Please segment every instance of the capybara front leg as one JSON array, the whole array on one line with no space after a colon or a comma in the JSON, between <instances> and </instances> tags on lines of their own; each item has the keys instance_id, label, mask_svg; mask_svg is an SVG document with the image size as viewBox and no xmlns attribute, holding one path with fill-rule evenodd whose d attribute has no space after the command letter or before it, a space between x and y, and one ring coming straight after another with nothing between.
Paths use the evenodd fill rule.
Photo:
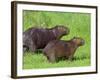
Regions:
<instances>
[{"instance_id":1,"label":"capybara front leg","mask_svg":"<svg viewBox=\"0 0 100 80\"><path fill-rule=\"evenodd\" d=\"M35 52L36 51L36 47L34 46L30 46L30 51Z\"/></svg>"},{"instance_id":2,"label":"capybara front leg","mask_svg":"<svg viewBox=\"0 0 100 80\"><path fill-rule=\"evenodd\" d=\"M29 46L30 51L35 52L36 48L35 44L32 42L31 42Z\"/></svg>"},{"instance_id":3,"label":"capybara front leg","mask_svg":"<svg viewBox=\"0 0 100 80\"><path fill-rule=\"evenodd\" d=\"M50 54L48 60L49 58L49 62L54 63L56 61L55 54L52 53Z\"/></svg>"}]
</instances>

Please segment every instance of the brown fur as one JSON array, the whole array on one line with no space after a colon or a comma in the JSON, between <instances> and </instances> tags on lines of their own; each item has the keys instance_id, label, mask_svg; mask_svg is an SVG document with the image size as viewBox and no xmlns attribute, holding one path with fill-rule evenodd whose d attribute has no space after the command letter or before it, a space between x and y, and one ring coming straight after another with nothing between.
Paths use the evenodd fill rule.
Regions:
<instances>
[{"instance_id":1,"label":"brown fur","mask_svg":"<svg viewBox=\"0 0 100 80\"><path fill-rule=\"evenodd\" d=\"M83 45L84 44L84 40L80 38L76 37L74 37L74 38L68 41L60 40L54 40L48 43L46 47L45 47L43 51L44 53L44 54L50 62L54 62L59 58L65 57L66 59L70 59L71 60L72 59L75 52L78 47Z\"/></svg>"},{"instance_id":2,"label":"brown fur","mask_svg":"<svg viewBox=\"0 0 100 80\"><path fill-rule=\"evenodd\" d=\"M24 51L29 50L34 52L36 49L42 49L46 46L48 42L54 40L59 39L63 36L67 34L69 34L69 29L66 27L62 25L59 25L55 26L56 27L50 29L38 28L33 28L33 27L27 30L23 33L23 47Z\"/></svg>"}]
</instances>

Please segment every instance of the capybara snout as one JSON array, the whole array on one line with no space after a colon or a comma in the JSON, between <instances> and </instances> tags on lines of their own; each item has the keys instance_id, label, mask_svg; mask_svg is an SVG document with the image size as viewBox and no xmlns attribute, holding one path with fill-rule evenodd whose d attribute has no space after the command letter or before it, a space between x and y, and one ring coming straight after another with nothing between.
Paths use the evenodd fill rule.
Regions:
<instances>
[{"instance_id":1,"label":"capybara snout","mask_svg":"<svg viewBox=\"0 0 100 80\"><path fill-rule=\"evenodd\" d=\"M57 28L59 32L65 34L63 35L69 34L70 31L69 28L62 25L56 25L55 28Z\"/></svg>"},{"instance_id":2,"label":"capybara snout","mask_svg":"<svg viewBox=\"0 0 100 80\"><path fill-rule=\"evenodd\" d=\"M77 37L75 37L71 40L74 42L79 46L81 46L85 44L85 40L82 40L84 39Z\"/></svg>"}]
</instances>

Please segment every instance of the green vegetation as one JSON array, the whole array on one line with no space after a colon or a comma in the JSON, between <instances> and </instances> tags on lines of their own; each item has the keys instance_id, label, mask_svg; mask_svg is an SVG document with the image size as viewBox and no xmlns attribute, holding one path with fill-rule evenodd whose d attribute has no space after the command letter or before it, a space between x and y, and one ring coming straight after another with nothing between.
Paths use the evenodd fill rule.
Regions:
<instances>
[{"instance_id":1,"label":"green vegetation","mask_svg":"<svg viewBox=\"0 0 100 80\"><path fill-rule=\"evenodd\" d=\"M58 67L68 67L85 66L89 66L91 62L90 61L90 52L91 46L90 42L91 44L90 33L91 33L90 30L90 25L91 27L90 22L91 18L90 14L86 13L71 13L67 12L69 13L59 12L54 12L38 11L30 11L24 10L23 13L23 27L24 31L31 27L37 27L50 28L56 26L54 25L59 25L59 24L68 26L68 27L70 30L70 34L66 36L62 37L62 40L68 40L74 37L74 36L78 37L82 37L85 41L85 45L80 47L80 49L79 47L75 53L74 57L74 61L62 60L56 63L49 63L46 58L43 54L42 52L38 52L38 55L36 52L35 54L32 52L27 52L24 54L23 61L23 69L41 68L45 68Z\"/></svg>"}]
</instances>

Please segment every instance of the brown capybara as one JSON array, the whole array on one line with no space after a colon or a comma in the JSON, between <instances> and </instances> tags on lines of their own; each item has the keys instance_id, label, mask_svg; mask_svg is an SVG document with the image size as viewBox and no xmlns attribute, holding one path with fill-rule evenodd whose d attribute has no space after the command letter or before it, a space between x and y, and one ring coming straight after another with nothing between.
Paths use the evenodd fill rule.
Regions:
<instances>
[{"instance_id":1,"label":"brown capybara","mask_svg":"<svg viewBox=\"0 0 100 80\"><path fill-rule=\"evenodd\" d=\"M45 55L50 62L54 62L57 61L58 58L63 58L71 60L72 59L75 52L78 47L83 45L85 42L82 38L76 37L75 37L72 39L67 41L61 40L54 40L49 42L43 50L44 55Z\"/></svg>"},{"instance_id":2,"label":"brown capybara","mask_svg":"<svg viewBox=\"0 0 100 80\"><path fill-rule=\"evenodd\" d=\"M59 39L63 36L69 33L69 29L66 27L62 25L59 25L55 26L56 27L50 29L38 28L32 28L34 27L30 28L23 33L23 48L24 52L27 50L33 51L33 52L37 49L42 49L46 46L48 42L54 40Z\"/></svg>"}]
</instances>

